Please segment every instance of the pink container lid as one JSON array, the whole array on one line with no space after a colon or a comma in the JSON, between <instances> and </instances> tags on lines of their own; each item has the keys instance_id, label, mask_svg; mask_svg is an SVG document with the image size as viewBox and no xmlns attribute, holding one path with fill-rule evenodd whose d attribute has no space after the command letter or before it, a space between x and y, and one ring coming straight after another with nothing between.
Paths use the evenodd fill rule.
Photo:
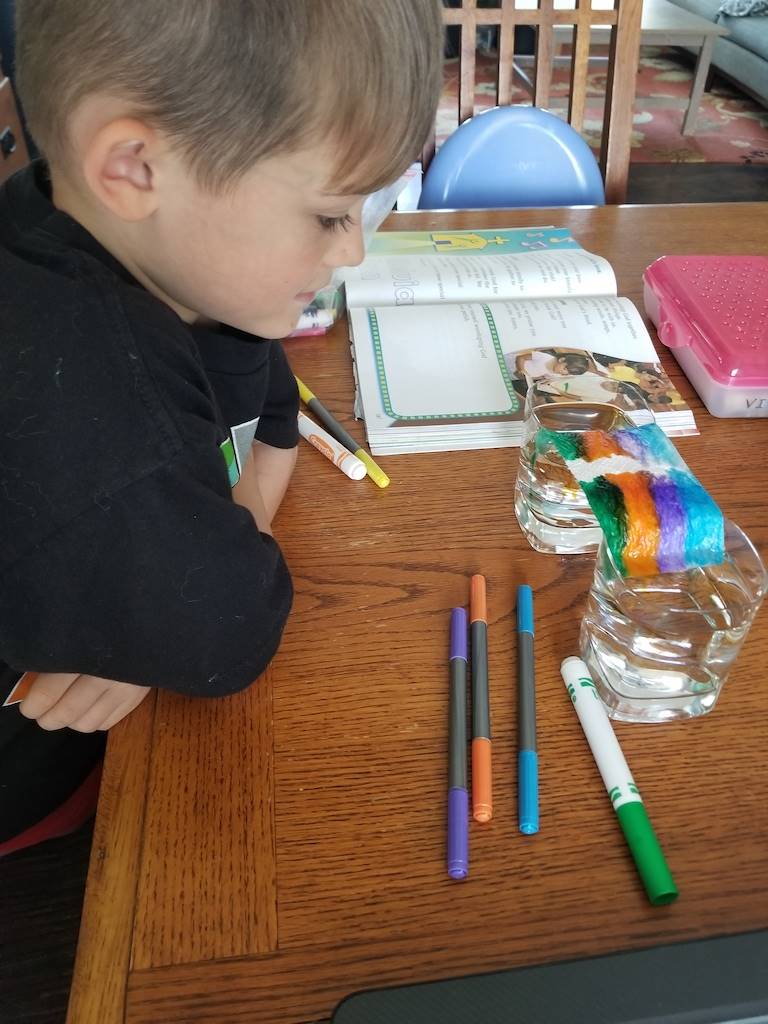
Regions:
<instances>
[{"instance_id":1,"label":"pink container lid","mask_svg":"<svg viewBox=\"0 0 768 1024\"><path fill-rule=\"evenodd\" d=\"M768 258L759 256L661 256L645 271L644 279L659 301L658 335L661 341L671 349L689 347L711 378L719 384L732 387L762 387L768 385Z\"/></svg>"}]
</instances>

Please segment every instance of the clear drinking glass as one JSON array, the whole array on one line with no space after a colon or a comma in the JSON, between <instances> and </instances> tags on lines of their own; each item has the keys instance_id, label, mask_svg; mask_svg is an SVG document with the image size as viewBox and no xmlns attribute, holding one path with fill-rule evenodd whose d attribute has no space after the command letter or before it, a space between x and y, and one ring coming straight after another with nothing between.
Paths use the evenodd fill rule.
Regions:
<instances>
[{"instance_id":1,"label":"clear drinking glass","mask_svg":"<svg viewBox=\"0 0 768 1024\"><path fill-rule=\"evenodd\" d=\"M725 560L720 564L646 577L622 577L606 543L601 543L580 636L581 653L611 718L634 722L660 722L701 715L713 709L732 664L739 651L768 586L768 575L752 543L739 527L725 519Z\"/></svg>"},{"instance_id":2,"label":"clear drinking glass","mask_svg":"<svg viewBox=\"0 0 768 1024\"><path fill-rule=\"evenodd\" d=\"M596 551L602 538L602 531L583 491L570 472L547 432L579 432L637 426L654 422L654 416L640 391L630 383L606 377L597 381L598 374L590 374L588 383L585 375L560 376L530 385L526 398L523 437L515 489L515 513L522 532L535 550L563 554Z\"/></svg>"}]
</instances>

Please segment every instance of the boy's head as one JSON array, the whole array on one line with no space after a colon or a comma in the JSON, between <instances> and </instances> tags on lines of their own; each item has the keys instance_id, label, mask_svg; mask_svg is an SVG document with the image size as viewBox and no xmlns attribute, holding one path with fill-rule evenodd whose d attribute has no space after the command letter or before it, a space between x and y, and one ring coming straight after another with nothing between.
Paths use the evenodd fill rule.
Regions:
<instances>
[{"instance_id":1,"label":"boy's head","mask_svg":"<svg viewBox=\"0 0 768 1024\"><path fill-rule=\"evenodd\" d=\"M638 378L641 388L651 397L656 400L667 393L667 383L653 370L644 369L639 371Z\"/></svg>"},{"instance_id":2,"label":"boy's head","mask_svg":"<svg viewBox=\"0 0 768 1024\"><path fill-rule=\"evenodd\" d=\"M579 375L585 373L589 368L589 361L587 357L582 354L573 352L565 352L557 355L554 361L553 368L555 372L561 375Z\"/></svg>"},{"instance_id":3,"label":"boy's head","mask_svg":"<svg viewBox=\"0 0 768 1024\"><path fill-rule=\"evenodd\" d=\"M176 0L171 5L147 0L17 0L17 57L21 94L35 139L51 165L55 203L77 218L145 284L188 320L203 316L273 337L289 332L310 294L325 284L334 267L361 259L359 222L363 196L394 180L415 159L432 124L441 85L442 26L440 0Z\"/></svg>"}]
</instances>

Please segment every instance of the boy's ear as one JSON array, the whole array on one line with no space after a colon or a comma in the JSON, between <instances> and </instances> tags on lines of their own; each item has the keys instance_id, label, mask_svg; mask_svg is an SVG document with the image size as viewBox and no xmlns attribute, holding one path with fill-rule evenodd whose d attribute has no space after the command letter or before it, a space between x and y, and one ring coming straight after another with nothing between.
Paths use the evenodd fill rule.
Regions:
<instances>
[{"instance_id":1,"label":"boy's ear","mask_svg":"<svg viewBox=\"0 0 768 1024\"><path fill-rule=\"evenodd\" d=\"M120 219L133 222L143 220L154 212L158 204L158 168L161 151L160 141L156 132L141 121L131 118L118 118L99 128L87 146L83 163L83 171L86 181L98 200Z\"/></svg>"}]
</instances>

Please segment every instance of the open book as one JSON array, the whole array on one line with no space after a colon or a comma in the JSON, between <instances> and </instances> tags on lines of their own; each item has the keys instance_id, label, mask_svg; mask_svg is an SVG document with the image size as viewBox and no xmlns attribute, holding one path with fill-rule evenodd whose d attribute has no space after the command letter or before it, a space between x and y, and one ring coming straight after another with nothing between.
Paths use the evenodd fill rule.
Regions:
<instances>
[{"instance_id":1,"label":"open book","mask_svg":"<svg viewBox=\"0 0 768 1024\"><path fill-rule=\"evenodd\" d=\"M616 279L607 260L583 250L566 229L540 228L445 232L385 232L375 235L363 264L345 271L345 286L356 380L356 414L364 419L369 445L374 455L520 445L525 396L529 383L547 378L556 394L558 378L579 376L570 391L589 401L600 401L602 384L611 377L634 383L643 393L660 426L669 436L697 432L693 415L664 372L642 318L630 300L617 297Z\"/></svg>"}]
</instances>

